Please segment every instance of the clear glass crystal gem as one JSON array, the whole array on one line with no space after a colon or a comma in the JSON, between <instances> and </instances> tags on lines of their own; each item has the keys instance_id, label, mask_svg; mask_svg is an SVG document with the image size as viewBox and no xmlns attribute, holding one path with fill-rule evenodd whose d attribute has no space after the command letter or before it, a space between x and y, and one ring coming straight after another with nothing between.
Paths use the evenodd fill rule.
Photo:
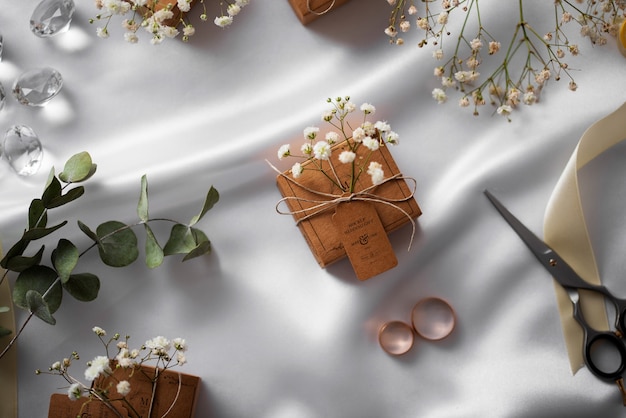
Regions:
<instances>
[{"instance_id":1,"label":"clear glass crystal gem","mask_svg":"<svg viewBox=\"0 0 626 418\"><path fill-rule=\"evenodd\" d=\"M3 37L1 33L0 35L0 61L2 60L3 44Z\"/></svg>"},{"instance_id":2,"label":"clear glass crystal gem","mask_svg":"<svg viewBox=\"0 0 626 418\"><path fill-rule=\"evenodd\" d=\"M42 106L59 93L63 84L63 80L61 74L55 69L49 67L45 67L26 71L21 74L15 82L12 91L17 100L22 104L32 106Z\"/></svg>"},{"instance_id":3,"label":"clear glass crystal gem","mask_svg":"<svg viewBox=\"0 0 626 418\"><path fill-rule=\"evenodd\" d=\"M11 127L6 133L0 149L2 156L17 174L23 176L29 176L35 174L38 170L42 162L43 152L40 140L36 134L30 127L22 125L17 125Z\"/></svg>"},{"instance_id":4,"label":"clear glass crystal gem","mask_svg":"<svg viewBox=\"0 0 626 418\"><path fill-rule=\"evenodd\" d=\"M49 37L65 31L69 28L75 9L75 5L73 0L42 0L36 7L33 12L30 19L30 26L31 30L36 36L43 37Z\"/></svg>"}]
</instances>

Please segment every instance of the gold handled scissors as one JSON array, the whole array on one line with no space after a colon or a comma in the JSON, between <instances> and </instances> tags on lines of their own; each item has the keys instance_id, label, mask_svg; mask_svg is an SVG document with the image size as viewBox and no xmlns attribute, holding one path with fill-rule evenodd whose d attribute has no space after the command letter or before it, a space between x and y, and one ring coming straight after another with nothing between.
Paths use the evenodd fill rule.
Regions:
<instances>
[{"instance_id":1,"label":"gold handled scissors","mask_svg":"<svg viewBox=\"0 0 626 418\"><path fill-rule=\"evenodd\" d=\"M626 300L614 296L605 286L590 284L579 276L554 250L535 235L526 227L501 203L487 190L483 191L487 197L522 240L557 282L566 289L573 304L573 315L582 328L584 333L583 348L583 356L585 364L592 373L602 380L616 382L622 394L625 407L626 405L626 392L624 388L623 375L626 368L626 344L623 339L626 334ZM587 290L599 293L614 304L616 317L615 324L616 331L603 331L597 330L590 326L585 319L580 307L578 290Z\"/></svg>"}]
</instances>

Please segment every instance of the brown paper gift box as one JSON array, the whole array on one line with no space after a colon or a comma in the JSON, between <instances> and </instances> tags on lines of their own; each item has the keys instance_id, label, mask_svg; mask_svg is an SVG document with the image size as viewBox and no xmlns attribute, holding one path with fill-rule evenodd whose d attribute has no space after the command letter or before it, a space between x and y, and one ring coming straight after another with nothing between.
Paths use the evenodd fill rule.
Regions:
<instances>
[{"instance_id":1,"label":"brown paper gift box","mask_svg":"<svg viewBox=\"0 0 626 418\"><path fill-rule=\"evenodd\" d=\"M350 0L333 0L322 0L289 0L290 3L296 15L302 24L306 25L324 14L333 10L349 1Z\"/></svg>"},{"instance_id":2,"label":"brown paper gift box","mask_svg":"<svg viewBox=\"0 0 626 418\"><path fill-rule=\"evenodd\" d=\"M324 267L345 257L346 253L338 233L332 221L333 210L331 209L313 216L299 223L298 226L320 266ZM412 195L412 191L404 179L398 178L384 183L376 187L371 193L386 199L403 199L403 201L394 204L408 214L409 217L399 210L389 205L381 203L372 203L375 207L384 228L387 233L397 229L414 219L421 215L421 210ZM325 193L340 195L341 191L335 186L318 170L304 170L301 176L295 180L297 184L284 177L291 177L291 173L287 171L277 177L277 186L283 197L287 198L286 203L291 212L308 209L316 204L302 200L290 199L290 197L313 200L332 200L304 189L301 185L309 189ZM401 173L389 151L388 146L382 145L377 151L373 152L370 161L375 161L382 164L386 178ZM347 146L343 143L334 146L331 155L331 159L340 179L347 179L349 175L350 164L343 164L338 161L338 156ZM371 186L371 177L365 172L359 177L356 187L356 193ZM292 215L296 221L306 216L308 212L302 212ZM303 163L304 168L308 163Z\"/></svg>"},{"instance_id":3,"label":"brown paper gift box","mask_svg":"<svg viewBox=\"0 0 626 418\"><path fill-rule=\"evenodd\" d=\"M200 381L200 377L179 373L170 369L160 373L155 393L152 417L159 417L163 416L175 400L175 405L167 415L168 418L193 418L195 414L196 404ZM148 415L152 391L152 384L150 376L154 376L155 367L141 366L146 375L137 368L129 379L130 369L114 368L113 377L100 377L95 384L101 388L111 385L111 392L115 394L115 385L122 380L128 380L131 385L131 391L126 397L142 418L150 418ZM51 395L48 418L74 418L78 416L88 418L117 418L117 415L101 402L96 400L86 403L87 399L70 400L67 395L58 393ZM112 405L125 417L136 417L132 414L129 415L123 402L115 401ZM176 398L179 387L179 375L180 377L180 392Z\"/></svg>"}]
</instances>

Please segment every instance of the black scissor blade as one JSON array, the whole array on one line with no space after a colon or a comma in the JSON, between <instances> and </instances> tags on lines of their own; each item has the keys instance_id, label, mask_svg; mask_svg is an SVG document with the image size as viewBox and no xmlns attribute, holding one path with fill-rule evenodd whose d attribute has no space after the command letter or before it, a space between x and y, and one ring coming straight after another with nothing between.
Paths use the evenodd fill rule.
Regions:
<instances>
[{"instance_id":1,"label":"black scissor blade","mask_svg":"<svg viewBox=\"0 0 626 418\"><path fill-rule=\"evenodd\" d=\"M571 288L588 289L601 291L598 287L590 284L584 280L550 247L545 242L539 238L516 218L492 193L485 189L484 193L487 197L522 240L542 264L561 285Z\"/></svg>"},{"instance_id":2,"label":"black scissor blade","mask_svg":"<svg viewBox=\"0 0 626 418\"><path fill-rule=\"evenodd\" d=\"M545 255L553 251L552 249L524 225L488 190L485 190L484 193L491 202L522 240L542 262Z\"/></svg>"}]
</instances>

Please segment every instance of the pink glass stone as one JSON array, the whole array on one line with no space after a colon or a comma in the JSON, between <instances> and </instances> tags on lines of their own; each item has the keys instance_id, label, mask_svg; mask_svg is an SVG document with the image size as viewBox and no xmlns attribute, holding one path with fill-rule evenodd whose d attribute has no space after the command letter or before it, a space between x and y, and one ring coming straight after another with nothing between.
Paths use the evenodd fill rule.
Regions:
<instances>
[{"instance_id":1,"label":"pink glass stone","mask_svg":"<svg viewBox=\"0 0 626 418\"><path fill-rule=\"evenodd\" d=\"M392 321L384 324L379 331L379 343L384 351L392 355L402 355L409 351L413 345L414 341L414 334L412 328L406 323L399 321Z\"/></svg>"},{"instance_id":2,"label":"pink glass stone","mask_svg":"<svg viewBox=\"0 0 626 418\"><path fill-rule=\"evenodd\" d=\"M418 335L428 340L440 340L448 336L454 329L456 320L454 311L450 305L442 299L436 298L427 298L420 301L414 306L411 317L413 326Z\"/></svg>"}]
</instances>

